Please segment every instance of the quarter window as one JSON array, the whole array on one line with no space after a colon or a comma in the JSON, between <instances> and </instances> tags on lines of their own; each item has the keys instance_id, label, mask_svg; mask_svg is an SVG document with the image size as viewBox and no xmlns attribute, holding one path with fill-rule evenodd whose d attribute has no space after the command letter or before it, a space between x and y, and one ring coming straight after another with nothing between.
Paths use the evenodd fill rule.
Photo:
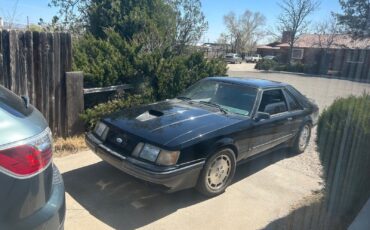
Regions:
<instances>
[{"instance_id":1,"label":"quarter window","mask_svg":"<svg viewBox=\"0 0 370 230\"><path fill-rule=\"evenodd\" d=\"M297 110L301 110L301 108L295 99L291 94L286 91L285 92L286 97L287 105L288 103L291 111Z\"/></svg>"}]
</instances>

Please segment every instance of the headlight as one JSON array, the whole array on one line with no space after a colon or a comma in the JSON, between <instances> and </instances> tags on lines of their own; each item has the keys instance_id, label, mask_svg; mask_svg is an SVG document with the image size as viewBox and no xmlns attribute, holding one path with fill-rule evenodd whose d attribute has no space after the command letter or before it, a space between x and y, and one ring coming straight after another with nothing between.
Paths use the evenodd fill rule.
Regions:
<instances>
[{"instance_id":1,"label":"headlight","mask_svg":"<svg viewBox=\"0 0 370 230\"><path fill-rule=\"evenodd\" d=\"M105 124L101 122L97 122L97 123L94 129L94 133L103 140L105 140L109 129Z\"/></svg>"},{"instance_id":2,"label":"headlight","mask_svg":"<svg viewBox=\"0 0 370 230\"><path fill-rule=\"evenodd\" d=\"M160 149L154 146L147 144L145 144L141 151L140 156L139 154L140 158L141 158L154 162L155 162L157 158L160 151Z\"/></svg>"},{"instance_id":3,"label":"headlight","mask_svg":"<svg viewBox=\"0 0 370 230\"><path fill-rule=\"evenodd\" d=\"M132 156L137 157L139 157L148 160L152 162L155 162L160 165L164 165L168 166L176 164L179 157L180 153L179 151L169 151L161 149L155 146L149 144L139 143L137 145L132 153Z\"/></svg>"},{"instance_id":4,"label":"headlight","mask_svg":"<svg viewBox=\"0 0 370 230\"><path fill-rule=\"evenodd\" d=\"M161 151L158 158L157 159L156 163L161 165L165 165L168 166L176 164L179 157L180 153L179 151L171 151L161 150Z\"/></svg>"}]
</instances>

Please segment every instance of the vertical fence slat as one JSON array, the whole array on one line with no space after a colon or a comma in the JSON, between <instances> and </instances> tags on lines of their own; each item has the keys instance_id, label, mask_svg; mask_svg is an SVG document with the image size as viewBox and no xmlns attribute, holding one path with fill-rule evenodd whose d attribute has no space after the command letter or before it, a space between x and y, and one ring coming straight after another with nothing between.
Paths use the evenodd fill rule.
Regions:
<instances>
[{"instance_id":1,"label":"vertical fence slat","mask_svg":"<svg viewBox=\"0 0 370 230\"><path fill-rule=\"evenodd\" d=\"M66 111L66 93L65 95L66 89L66 73L68 69L69 65L68 64L68 53L69 53L68 49L62 48L63 47L67 47L68 45L67 36L69 36L65 33L61 33L60 36L60 46L61 44L60 61L61 68L60 77L60 81L61 91L62 93L60 99L61 107L62 109L60 114L61 118L61 128L60 133L63 137L67 136L67 130Z\"/></svg>"},{"instance_id":2,"label":"vertical fence slat","mask_svg":"<svg viewBox=\"0 0 370 230\"><path fill-rule=\"evenodd\" d=\"M30 99L31 102L34 102L35 98L35 88L34 75L33 56L33 34L31 31L27 31L25 34L25 38L26 56L26 63L27 83L27 87L28 95Z\"/></svg>"},{"instance_id":3,"label":"vertical fence slat","mask_svg":"<svg viewBox=\"0 0 370 230\"><path fill-rule=\"evenodd\" d=\"M2 37L3 55L3 67L4 81L4 85L5 87L10 88L9 80L10 62L10 56L9 37L9 32L7 31L2 31Z\"/></svg>"},{"instance_id":4,"label":"vertical fence slat","mask_svg":"<svg viewBox=\"0 0 370 230\"><path fill-rule=\"evenodd\" d=\"M0 29L0 84L3 85L4 83L4 76L5 78L3 71L3 53L2 38L2 32Z\"/></svg>"},{"instance_id":5,"label":"vertical fence slat","mask_svg":"<svg viewBox=\"0 0 370 230\"><path fill-rule=\"evenodd\" d=\"M55 114L55 120L54 122L55 124L53 132L56 133L60 134L61 132L61 117L62 119L61 112L61 85L60 80L61 82L60 55L60 34L55 32L54 37L53 49L54 51L54 59L53 74L54 78L55 96L55 102L54 106Z\"/></svg>"},{"instance_id":6,"label":"vertical fence slat","mask_svg":"<svg viewBox=\"0 0 370 230\"><path fill-rule=\"evenodd\" d=\"M66 78L67 92L66 90L67 100L66 108L67 114L66 116L67 120L67 135L72 136L83 132L83 123L79 117L79 114L83 112L84 106L83 82L83 72L66 72Z\"/></svg>"},{"instance_id":7,"label":"vertical fence slat","mask_svg":"<svg viewBox=\"0 0 370 230\"><path fill-rule=\"evenodd\" d=\"M18 57L17 76L17 80L19 87L19 94L28 96L27 83L27 78L28 80L27 73L26 54L27 52L25 34L24 32L20 31L18 34Z\"/></svg>"},{"instance_id":8,"label":"vertical fence slat","mask_svg":"<svg viewBox=\"0 0 370 230\"><path fill-rule=\"evenodd\" d=\"M17 54L18 47L17 46L18 44L17 39L17 35L16 31L12 30L14 31L10 31L9 36L9 51L10 57L9 82L8 81L9 87L13 92L18 93L18 84L16 84L16 80Z\"/></svg>"},{"instance_id":9,"label":"vertical fence slat","mask_svg":"<svg viewBox=\"0 0 370 230\"><path fill-rule=\"evenodd\" d=\"M42 113L42 83L41 78L42 80L41 73L41 62L40 33L38 32L34 32L33 35L33 54L34 84L35 95L33 103Z\"/></svg>"},{"instance_id":10,"label":"vertical fence slat","mask_svg":"<svg viewBox=\"0 0 370 230\"><path fill-rule=\"evenodd\" d=\"M42 32L40 35L41 51L41 59L42 87L42 102L43 114L45 117L48 122L49 120L49 93L49 89L48 68L48 55L49 47L47 37L47 33Z\"/></svg>"},{"instance_id":11,"label":"vertical fence slat","mask_svg":"<svg viewBox=\"0 0 370 230\"><path fill-rule=\"evenodd\" d=\"M54 130L55 124L54 125L55 117L55 107L54 109L55 101L55 85L53 75L54 56L53 54L54 50L52 49L54 48L53 43L53 34L49 33L47 34L48 46L48 50L47 54L48 58L46 59L48 60L47 64L48 74L47 76L49 84L48 101L49 99L49 125L51 130Z\"/></svg>"}]
</instances>

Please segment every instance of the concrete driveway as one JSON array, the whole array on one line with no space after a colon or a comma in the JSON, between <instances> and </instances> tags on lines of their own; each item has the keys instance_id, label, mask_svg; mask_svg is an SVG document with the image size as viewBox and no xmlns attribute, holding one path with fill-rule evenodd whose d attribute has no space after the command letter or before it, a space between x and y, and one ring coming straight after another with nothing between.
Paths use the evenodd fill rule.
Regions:
<instances>
[{"instance_id":1,"label":"concrete driveway","mask_svg":"<svg viewBox=\"0 0 370 230\"><path fill-rule=\"evenodd\" d=\"M278 151L238 167L233 184L220 196L210 199L206 199L193 190L188 190L171 194L164 194L152 187L136 179L121 172L102 161L89 151L54 159L55 163L62 172L66 188L67 210L65 229L158 229L263 229L271 222L286 215L303 200L314 192L322 188L322 183L320 177L321 168L314 142L315 134L314 129L313 137L307 150L303 154L288 158L286 150ZM251 76L282 81L290 83L307 95L317 101L321 109L331 104L335 98L355 94L360 94L364 91L370 92L370 85L347 81L299 76L295 75L248 72L242 71L229 71L230 76Z\"/></svg>"},{"instance_id":2,"label":"concrete driveway","mask_svg":"<svg viewBox=\"0 0 370 230\"><path fill-rule=\"evenodd\" d=\"M223 195L210 199L206 199L193 190L188 190L172 194L164 194L138 180L119 171L102 161L89 151L54 159L55 163L62 172L66 188L67 210L65 229L135 229L139 228L146 229L261 229L270 222L289 213L290 207L312 193L312 191L320 188L319 178L309 176L280 164L273 164L284 159L286 155L285 151L280 151L246 164L240 166L237 171L234 182Z\"/></svg>"}]
</instances>

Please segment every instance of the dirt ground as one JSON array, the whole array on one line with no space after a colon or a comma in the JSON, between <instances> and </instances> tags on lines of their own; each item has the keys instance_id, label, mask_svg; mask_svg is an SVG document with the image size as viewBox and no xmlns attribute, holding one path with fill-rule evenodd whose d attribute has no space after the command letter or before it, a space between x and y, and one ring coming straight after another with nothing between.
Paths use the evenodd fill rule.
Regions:
<instances>
[{"instance_id":1,"label":"dirt ground","mask_svg":"<svg viewBox=\"0 0 370 230\"><path fill-rule=\"evenodd\" d=\"M287 215L303 201L322 188L322 182L320 178L321 168L314 141L315 137L315 129L309 147L303 154L289 158L285 150L278 151L238 167L233 184L220 196L210 199L206 199L193 190L188 190L170 194L161 193L154 188L132 177L125 174L103 162L90 151L86 151L60 158L55 158L54 162L62 172L66 188L67 210L65 229L203 229L264 229L272 222ZM321 110L332 103L336 98L354 94L358 95L365 91L370 92L370 84L363 84L349 81L301 76L290 74L264 73L257 72L250 68L250 64L243 63L229 68L229 75L241 77L250 76L287 82L291 84L318 103Z\"/></svg>"}]
</instances>

